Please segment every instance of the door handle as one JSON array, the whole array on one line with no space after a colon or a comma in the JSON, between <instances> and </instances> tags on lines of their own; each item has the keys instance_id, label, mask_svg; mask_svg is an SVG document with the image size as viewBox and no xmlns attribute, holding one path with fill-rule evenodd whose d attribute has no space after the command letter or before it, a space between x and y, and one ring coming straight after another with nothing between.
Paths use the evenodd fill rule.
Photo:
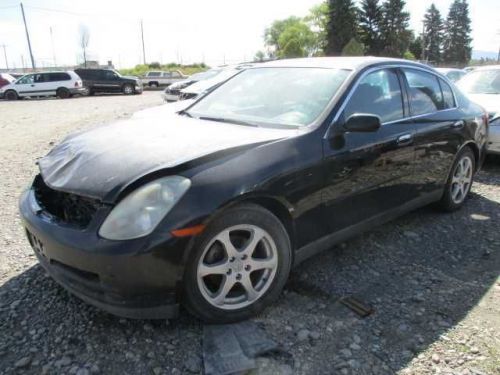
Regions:
<instances>
[{"instance_id":1,"label":"door handle","mask_svg":"<svg viewBox=\"0 0 500 375\"><path fill-rule=\"evenodd\" d=\"M34 87L35 85L36 84L31 84L31 87Z\"/></svg>"},{"instance_id":2,"label":"door handle","mask_svg":"<svg viewBox=\"0 0 500 375\"><path fill-rule=\"evenodd\" d=\"M459 120L461 121L458 121L454 123L453 123L451 127L453 128L457 128L458 129L463 128L465 124L463 120Z\"/></svg>"},{"instance_id":3,"label":"door handle","mask_svg":"<svg viewBox=\"0 0 500 375\"><path fill-rule=\"evenodd\" d=\"M412 142L413 138L412 134L406 134L399 136L397 139L397 144L400 145L406 145Z\"/></svg>"}]
</instances>

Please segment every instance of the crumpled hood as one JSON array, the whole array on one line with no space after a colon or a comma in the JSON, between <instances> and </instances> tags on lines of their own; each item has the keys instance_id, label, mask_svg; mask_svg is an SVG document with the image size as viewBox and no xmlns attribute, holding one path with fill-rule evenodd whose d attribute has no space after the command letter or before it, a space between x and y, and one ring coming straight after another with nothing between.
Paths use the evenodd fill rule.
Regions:
<instances>
[{"instance_id":1,"label":"crumpled hood","mask_svg":"<svg viewBox=\"0 0 500 375\"><path fill-rule=\"evenodd\" d=\"M54 189L100 199L113 190L123 188L141 176L159 169L174 167L194 159L225 149L269 141L296 135L298 130L259 128L200 120L179 115L167 104L136 113L132 118L69 136L38 162L41 174L46 184Z\"/></svg>"},{"instance_id":2,"label":"crumpled hood","mask_svg":"<svg viewBox=\"0 0 500 375\"><path fill-rule=\"evenodd\" d=\"M489 113L500 113L500 94L467 94L468 98L472 101L481 106Z\"/></svg>"}]
</instances>

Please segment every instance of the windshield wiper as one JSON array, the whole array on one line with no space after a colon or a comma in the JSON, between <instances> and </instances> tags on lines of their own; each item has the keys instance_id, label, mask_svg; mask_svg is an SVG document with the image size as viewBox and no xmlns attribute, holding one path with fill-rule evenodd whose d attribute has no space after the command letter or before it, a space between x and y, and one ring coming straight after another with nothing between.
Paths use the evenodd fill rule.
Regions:
<instances>
[{"instance_id":1,"label":"windshield wiper","mask_svg":"<svg viewBox=\"0 0 500 375\"><path fill-rule=\"evenodd\" d=\"M177 112L177 114L186 116L191 118L193 117L190 113L185 110L181 110Z\"/></svg>"},{"instance_id":2,"label":"windshield wiper","mask_svg":"<svg viewBox=\"0 0 500 375\"><path fill-rule=\"evenodd\" d=\"M200 116L199 119L204 120L220 122L226 123L230 123L240 125L255 127L260 127L256 124L252 123L241 120L231 119L226 118L218 117Z\"/></svg>"}]
</instances>

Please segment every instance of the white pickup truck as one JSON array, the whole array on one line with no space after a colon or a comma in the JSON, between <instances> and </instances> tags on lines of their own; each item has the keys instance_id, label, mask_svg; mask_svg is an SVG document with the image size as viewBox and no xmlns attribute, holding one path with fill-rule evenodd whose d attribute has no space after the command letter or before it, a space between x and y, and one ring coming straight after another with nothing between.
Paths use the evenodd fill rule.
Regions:
<instances>
[{"instance_id":1,"label":"white pickup truck","mask_svg":"<svg viewBox=\"0 0 500 375\"><path fill-rule=\"evenodd\" d=\"M182 72L178 71L167 72L165 71L148 71L141 79L143 86L147 87L156 88L162 86L168 86L173 83L183 80L187 78Z\"/></svg>"}]
</instances>

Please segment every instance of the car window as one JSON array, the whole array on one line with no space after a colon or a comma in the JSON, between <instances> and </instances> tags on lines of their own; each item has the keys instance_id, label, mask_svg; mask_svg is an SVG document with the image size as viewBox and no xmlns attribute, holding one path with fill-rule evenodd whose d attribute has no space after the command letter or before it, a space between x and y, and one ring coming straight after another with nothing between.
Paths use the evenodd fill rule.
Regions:
<instances>
[{"instance_id":1,"label":"car window","mask_svg":"<svg viewBox=\"0 0 500 375\"><path fill-rule=\"evenodd\" d=\"M410 89L410 103L413 116L431 113L439 110L444 109L443 98L437 77L430 73L409 69L403 69L405 75Z\"/></svg>"},{"instance_id":2,"label":"car window","mask_svg":"<svg viewBox=\"0 0 500 375\"><path fill-rule=\"evenodd\" d=\"M162 73L160 72L149 72L148 75L148 77L160 77Z\"/></svg>"},{"instance_id":3,"label":"car window","mask_svg":"<svg viewBox=\"0 0 500 375\"><path fill-rule=\"evenodd\" d=\"M182 76L178 73L180 72L171 72L172 79L173 78L179 78Z\"/></svg>"},{"instance_id":4,"label":"car window","mask_svg":"<svg viewBox=\"0 0 500 375\"><path fill-rule=\"evenodd\" d=\"M46 74L35 74L34 77L34 82L37 83L41 83L48 82L48 78Z\"/></svg>"},{"instance_id":5,"label":"car window","mask_svg":"<svg viewBox=\"0 0 500 375\"><path fill-rule=\"evenodd\" d=\"M173 75L169 72L164 72L163 75L164 78L169 78Z\"/></svg>"},{"instance_id":6,"label":"car window","mask_svg":"<svg viewBox=\"0 0 500 375\"><path fill-rule=\"evenodd\" d=\"M112 71L104 71L104 76L106 80L113 80L117 79L117 75Z\"/></svg>"},{"instance_id":7,"label":"car window","mask_svg":"<svg viewBox=\"0 0 500 375\"><path fill-rule=\"evenodd\" d=\"M28 84L33 83L34 79L34 75L28 75L19 79L16 83L17 84Z\"/></svg>"},{"instance_id":8,"label":"car window","mask_svg":"<svg viewBox=\"0 0 500 375\"><path fill-rule=\"evenodd\" d=\"M70 80L71 78L68 73L64 73L60 72L62 73L49 73L47 74L49 83L50 82L63 81Z\"/></svg>"},{"instance_id":9,"label":"car window","mask_svg":"<svg viewBox=\"0 0 500 375\"><path fill-rule=\"evenodd\" d=\"M450 86L444 80L440 79L439 81L442 89L444 106L446 108L452 108L456 107L454 95L452 90Z\"/></svg>"},{"instance_id":10,"label":"car window","mask_svg":"<svg viewBox=\"0 0 500 375\"><path fill-rule=\"evenodd\" d=\"M259 126L285 127L289 126L293 127L309 125L322 113L347 77L351 71L342 69L266 67L243 71L227 81L189 108L187 114L194 117L214 119L225 122L241 122Z\"/></svg>"},{"instance_id":11,"label":"car window","mask_svg":"<svg viewBox=\"0 0 500 375\"><path fill-rule=\"evenodd\" d=\"M500 94L500 69L493 69L489 70L479 70L473 71L464 76L457 84L460 89L466 93L471 94Z\"/></svg>"},{"instance_id":12,"label":"car window","mask_svg":"<svg viewBox=\"0 0 500 375\"><path fill-rule=\"evenodd\" d=\"M362 79L349 100L344 111L345 120L353 114L358 113L373 114L379 116L382 123L398 120L404 118L402 92L396 72L392 70L384 69L369 74Z\"/></svg>"}]
</instances>

